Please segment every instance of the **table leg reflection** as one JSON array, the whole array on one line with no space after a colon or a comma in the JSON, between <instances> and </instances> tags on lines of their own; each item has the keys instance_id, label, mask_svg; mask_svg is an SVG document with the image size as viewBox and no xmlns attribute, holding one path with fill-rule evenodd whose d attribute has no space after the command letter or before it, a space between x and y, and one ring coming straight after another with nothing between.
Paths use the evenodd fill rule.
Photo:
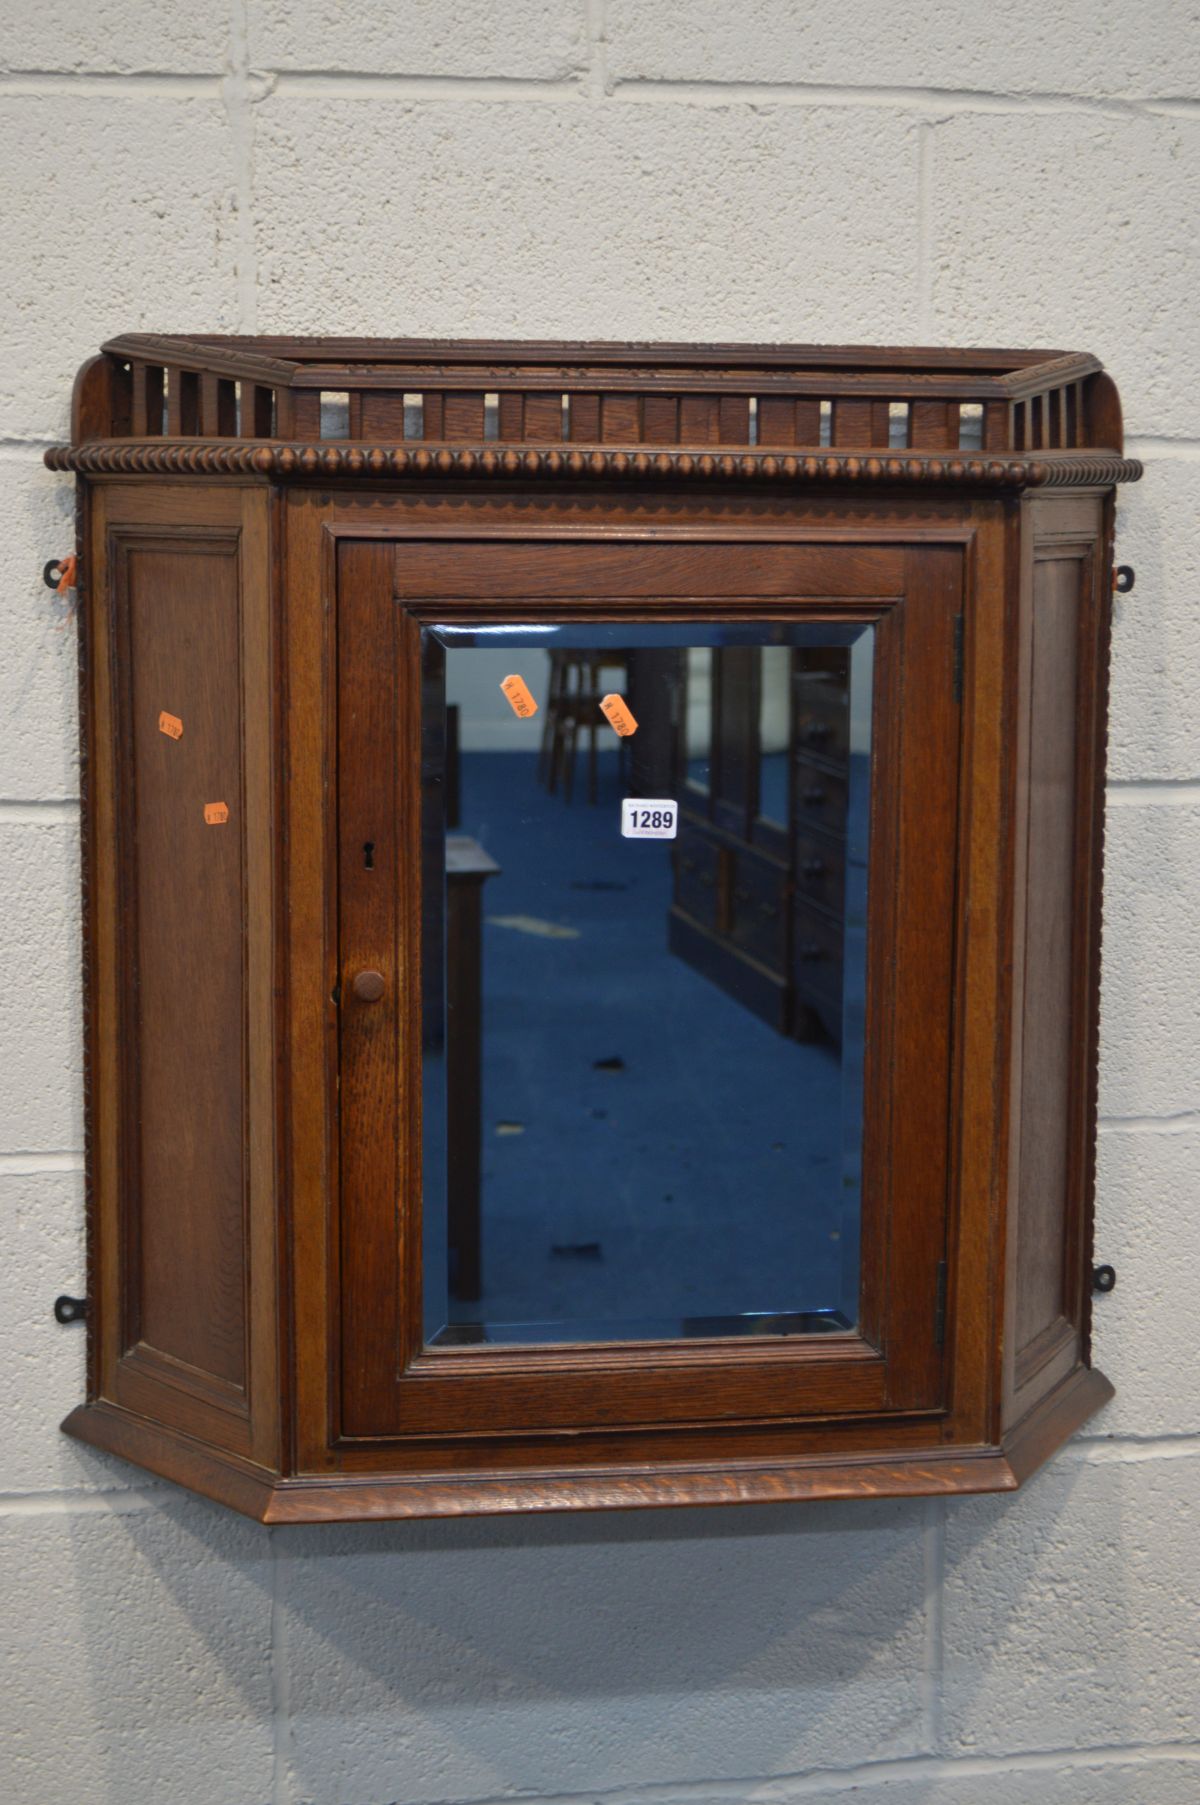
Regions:
<instances>
[{"instance_id":1,"label":"table leg reflection","mask_svg":"<svg viewBox=\"0 0 1200 1805\"><path fill-rule=\"evenodd\" d=\"M482 896L484 881L502 869L475 839L464 835L446 836L447 915L446 976L447 1027L447 1207L451 1289L461 1301L477 1301L481 1292L482 943Z\"/></svg>"}]
</instances>

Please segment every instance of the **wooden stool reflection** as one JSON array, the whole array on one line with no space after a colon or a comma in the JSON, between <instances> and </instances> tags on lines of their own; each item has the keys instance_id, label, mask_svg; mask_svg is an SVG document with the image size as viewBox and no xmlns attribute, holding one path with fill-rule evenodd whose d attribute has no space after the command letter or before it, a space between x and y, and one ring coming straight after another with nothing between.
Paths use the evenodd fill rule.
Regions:
<instances>
[{"instance_id":1,"label":"wooden stool reflection","mask_svg":"<svg viewBox=\"0 0 1200 1805\"><path fill-rule=\"evenodd\" d=\"M599 709L600 698L609 688L624 689L628 684L629 654L624 651L607 652L554 649L550 652L551 665L538 770L539 779L553 795L561 779L566 802L572 801L575 758L580 730L588 734L588 800L593 805L598 801L598 733L606 725Z\"/></svg>"},{"instance_id":2,"label":"wooden stool reflection","mask_svg":"<svg viewBox=\"0 0 1200 1805\"><path fill-rule=\"evenodd\" d=\"M451 1266L451 1290L462 1301L476 1301L481 1295L482 982L482 893L485 880L502 869L474 839L465 835L446 836L447 915L446 930L447 1235Z\"/></svg>"}]
</instances>

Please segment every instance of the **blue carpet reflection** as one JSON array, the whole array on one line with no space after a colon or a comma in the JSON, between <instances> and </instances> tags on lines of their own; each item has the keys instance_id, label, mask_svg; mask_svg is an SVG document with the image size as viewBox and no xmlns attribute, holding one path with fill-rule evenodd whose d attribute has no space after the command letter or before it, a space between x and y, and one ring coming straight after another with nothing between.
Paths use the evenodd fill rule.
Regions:
<instances>
[{"instance_id":1,"label":"blue carpet reflection","mask_svg":"<svg viewBox=\"0 0 1200 1805\"><path fill-rule=\"evenodd\" d=\"M674 1335L680 1319L843 1308L843 1211L857 1208L857 1158L843 1159L843 1087L839 1053L829 1044L802 1045L778 1034L666 949L671 873L669 844L623 840L618 832L621 786L616 752L600 757L600 802L593 808L578 784L571 806L540 788L531 753L473 753L461 758L461 832L475 837L502 868L485 886L482 1156L484 1296L477 1305L450 1298L449 1318L457 1323L488 1322L491 1340L504 1324L562 1324L551 1338L578 1338L580 1333ZM438 1185L427 1185L426 1210L438 1209Z\"/></svg>"}]
</instances>

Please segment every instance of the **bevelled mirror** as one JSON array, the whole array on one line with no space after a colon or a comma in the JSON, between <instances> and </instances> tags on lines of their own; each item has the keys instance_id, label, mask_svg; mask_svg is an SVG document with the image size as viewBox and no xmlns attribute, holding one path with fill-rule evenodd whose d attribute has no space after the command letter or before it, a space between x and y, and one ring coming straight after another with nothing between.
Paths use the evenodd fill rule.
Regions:
<instances>
[{"instance_id":1,"label":"bevelled mirror","mask_svg":"<svg viewBox=\"0 0 1200 1805\"><path fill-rule=\"evenodd\" d=\"M858 1321L864 1007L870 820L873 626L678 622L428 627L424 636L423 940L442 970L424 989L423 1053L425 1334L431 1345L823 1334ZM615 732L600 705L611 692L625 697L633 731ZM504 686L518 675L537 713L515 713ZM702 785L693 777L699 718L708 769Z\"/></svg>"}]
</instances>

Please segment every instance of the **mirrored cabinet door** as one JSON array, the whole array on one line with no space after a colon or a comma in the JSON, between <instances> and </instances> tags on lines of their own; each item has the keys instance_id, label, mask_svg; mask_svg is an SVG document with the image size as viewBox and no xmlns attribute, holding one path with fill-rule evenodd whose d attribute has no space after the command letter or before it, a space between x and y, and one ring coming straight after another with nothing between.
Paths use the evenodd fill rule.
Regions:
<instances>
[{"instance_id":1,"label":"mirrored cabinet door","mask_svg":"<svg viewBox=\"0 0 1200 1805\"><path fill-rule=\"evenodd\" d=\"M953 620L935 570L955 571L957 556L779 546L759 550L760 601L726 599L747 577L727 550L641 548L645 598L594 599L604 556L593 547L558 554L548 595L515 557L510 589L490 547L485 604L458 593L446 557L346 546L339 585L342 971L341 1184L345 1255L348 1409L412 1432L482 1410L502 1422L555 1424L588 1409L588 1362L616 1364L630 1419L686 1420L696 1404L687 1362L701 1349L717 1395L755 1370L756 1409L770 1414L817 1408L822 1397L868 1411L936 1395L941 1363L928 1335L899 1344L890 1325L936 1291L945 1198L953 863L928 859L930 833L954 842L958 719L950 709L919 706L952 653ZM353 967L361 961L380 973L378 1000L360 1000ZM663 597L664 574L691 599ZM571 576L590 599L572 603Z\"/></svg>"},{"instance_id":2,"label":"mirrored cabinet door","mask_svg":"<svg viewBox=\"0 0 1200 1805\"><path fill-rule=\"evenodd\" d=\"M873 627L676 621L660 623L433 625L423 632L423 945L442 947L440 983L426 984L423 1047L425 1337L431 1346L828 1334L857 1324ZM803 670L819 658L842 675L837 705L861 730L839 747L842 815L803 835L788 803ZM738 822L704 806L687 741L692 675L727 698L709 717L714 769L729 777L731 731L748 806ZM767 796L775 812L769 853L756 833ZM628 705L617 732L603 710L614 694Z\"/></svg>"}]
</instances>

